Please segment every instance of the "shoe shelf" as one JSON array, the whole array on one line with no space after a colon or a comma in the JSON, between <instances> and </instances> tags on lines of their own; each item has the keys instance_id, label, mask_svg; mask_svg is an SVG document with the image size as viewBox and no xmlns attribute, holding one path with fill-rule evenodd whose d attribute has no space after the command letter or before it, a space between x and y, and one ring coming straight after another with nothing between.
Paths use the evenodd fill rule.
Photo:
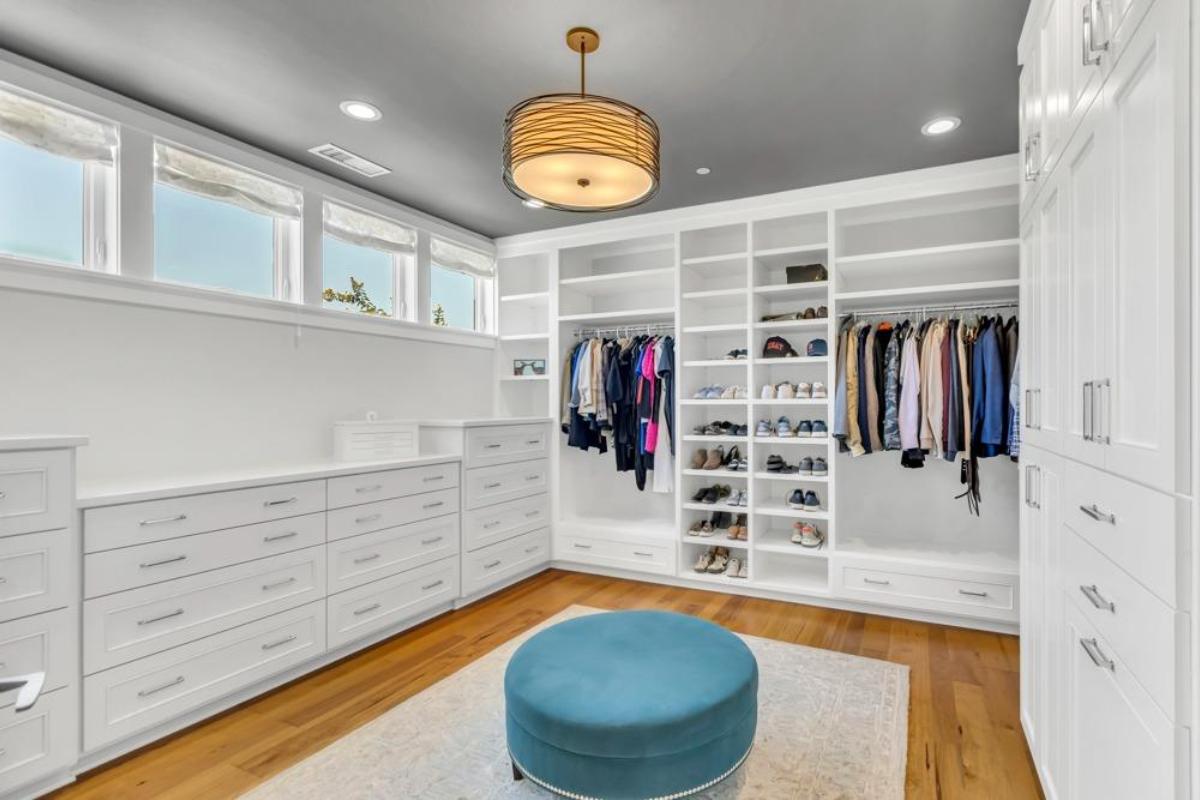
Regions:
<instances>
[{"instance_id":1,"label":"shoe shelf","mask_svg":"<svg viewBox=\"0 0 1200 800\"><path fill-rule=\"evenodd\" d=\"M699 502L687 501L681 504L684 510L702 511L706 512L719 511L748 513L751 510L749 506L740 506L731 505L725 502L720 502L709 504Z\"/></svg>"},{"instance_id":2,"label":"shoe shelf","mask_svg":"<svg viewBox=\"0 0 1200 800\"><path fill-rule=\"evenodd\" d=\"M767 399L755 398L750 401L755 406L828 406L828 398L813 398Z\"/></svg>"},{"instance_id":3,"label":"shoe shelf","mask_svg":"<svg viewBox=\"0 0 1200 800\"><path fill-rule=\"evenodd\" d=\"M829 286L829 281L815 281L802 283L757 285L753 288L753 292L757 295L769 296L775 298L803 298L814 297L827 294Z\"/></svg>"},{"instance_id":4,"label":"shoe shelf","mask_svg":"<svg viewBox=\"0 0 1200 800\"><path fill-rule=\"evenodd\" d=\"M705 360L694 360L682 362L685 368L705 368L718 367L739 366L744 368L750 363L748 359L709 359Z\"/></svg>"},{"instance_id":5,"label":"shoe shelf","mask_svg":"<svg viewBox=\"0 0 1200 800\"><path fill-rule=\"evenodd\" d=\"M814 319L786 320L760 321L753 324L754 329L769 331L794 330L829 328L830 318L816 318Z\"/></svg>"},{"instance_id":6,"label":"shoe shelf","mask_svg":"<svg viewBox=\"0 0 1200 800\"><path fill-rule=\"evenodd\" d=\"M739 260L744 261L748 256L748 252L742 251L721 253L708 255L688 257L682 258L680 262L682 266L694 266L718 263L729 261Z\"/></svg>"},{"instance_id":7,"label":"shoe shelf","mask_svg":"<svg viewBox=\"0 0 1200 800\"><path fill-rule=\"evenodd\" d=\"M713 583L728 584L737 584L746 585L751 582L746 578L736 578L723 573L700 573L693 570L690 564L683 565L687 573L686 577L691 577L697 580Z\"/></svg>"},{"instance_id":8,"label":"shoe shelf","mask_svg":"<svg viewBox=\"0 0 1200 800\"><path fill-rule=\"evenodd\" d=\"M680 405L721 406L745 406L749 401L745 399L711 399L689 398L684 398L679 400Z\"/></svg>"},{"instance_id":9,"label":"shoe shelf","mask_svg":"<svg viewBox=\"0 0 1200 800\"><path fill-rule=\"evenodd\" d=\"M723 323L715 324L683 327L682 332L690 334L717 333L728 332L744 332L747 326L743 323Z\"/></svg>"},{"instance_id":10,"label":"shoe shelf","mask_svg":"<svg viewBox=\"0 0 1200 800\"><path fill-rule=\"evenodd\" d=\"M510 375L508 376L501 376L498 380L505 382L522 382L545 381L549 380L549 375L524 375L514 376Z\"/></svg>"},{"instance_id":11,"label":"shoe shelf","mask_svg":"<svg viewBox=\"0 0 1200 800\"><path fill-rule=\"evenodd\" d=\"M829 483L829 475L818 476L816 475L802 475L798 473L772 472L764 471L753 472L754 478L762 480L798 482L807 483Z\"/></svg>"},{"instance_id":12,"label":"shoe shelf","mask_svg":"<svg viewBox=\"0 0 1200 800\"><path fill-rule=\"evenodd\" d=\"M819 260L824 261L828 248L828 242L814 243L780 247L756 248L752 254L752 258L764 267L773 268L785 267L800 262Z\"/></svg>"},{"instance_id":13,"label":"shoe shelf","mask_svg":"<svg viewBox=\"0 0 1200 800\"><path fill-rule=\"evenodd\" d=\"M715 435L711 436L696 434L687 434L682 437L682 441L693 443L703 443L722 444L726 443L741 444L747 444L749 440L749 436L721 435Z\"/></svg>"},{"instance_id":14,"label":"shoe shelf","mask_svg":"<svg viewBox=\"0 0 1200 800\"><path fill-rule=\"evenodd\" d=\"M783 445L804 445L827 448L829 447L831 441L831 437L793 437L764 436L760 437L753 437L756 444Z\"/></svg>"},{"instance_id":15,"label":"shoe shelf","mask_svg":"<svg viewBox=\"0 0 1200 800\"><path fill-rule=\"evenodd\" d=\"M761 357L750 359L751 363L757 366L780 366L795 365L826 364L829 360L829 356L798 356L794 357L787 357L769 358Z\"/></svg>"},{"instance_id":16,"label":"shoe shelf","mask_svg":"<svg viewBox=\"0 0 1200 800\"><path fill-rule=\"evenodd\" d=\"M754 513L763 515L799 519L827 520L831 518L827 510L808 511L794 508L781 504L770 503L768 504L755 504Z\"/></svg>"},{"instance_id":17,"label":"shoe shelf","mask_svg":"<svg viewBox=\"0 0 1200 800\"><path fill-rule=\"evenodd\" d=\"M789 531L770 529L760 534L754 544L752 549L756 551L775 553L791 556L818 558L828 558L829 554L827 542L816 548L805 547L791 541Z\"/></svg>"},{"instance_id":18,"label":"shoe shelf","mask_svg":"<svg viewBox=\"0 0 1200 800\"><path fill-rule=\"evenodd\" d=\"M711 470L687 468L682 470L682 474L686 476L733 478L736 479L745 479L749 477L751 473L744 471L736 471L725 469L715 469Z\"/></svg>"}]
</instances>

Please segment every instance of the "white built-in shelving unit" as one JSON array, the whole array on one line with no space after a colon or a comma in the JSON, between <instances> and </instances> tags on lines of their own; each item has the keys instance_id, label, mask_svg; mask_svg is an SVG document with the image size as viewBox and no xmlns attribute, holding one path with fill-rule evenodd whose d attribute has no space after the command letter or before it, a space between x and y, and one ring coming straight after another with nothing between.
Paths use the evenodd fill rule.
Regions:
<instances>
[{"instance_id":1,"label":"white built-in shelving unit","mask_svg":"<svg viewBox=\"0 0 1200 800\"><path fill-rule=\"evenodd\" d=\"M673 493L638 492L631 473L616 473L612 456L569 449L562 435L553 455L556 561L560 566L764 595L943 619L1002 629L1015 623L1016 608L955 602L954 581L1014 588L1017 574L1017 467L1005 458L982 461L983 515L971 517L958 495L958 465L938 461L921 470L902 469L896 451L853 458L839 453L835 438L755 437L758 419L823 420L832 433L838 324L843 315L884 309L1014 302L1018 294L1017 187L1012 159L993 160L884 178L500 239L502 358L548 355L545 379L502 380L498 403L501 413L559 415L562 363L581 330L669 331L676 335L676 455ZM746 541L688 535L691 524L717 511L747 515L749 533ZM691 567L704 548L725 546L748 565L748 578L694 573ZM738 448L749 470L693 470L690 459L697 448ZM825 384L826 398L762 399L761 386L783 381ZM852 582L862 575L912 577L925 588L913 593L870 592ZM770 473L765 465L774 453L792 465L805 456L825 458L829 472L822 476ZM716 484L747 490L747 506L693 501L699 489ZM803 548L790 540L796 522L811 522L826 536L822 548ZM788 284L787 266L825 264L829 280ZM707 423L725 420L748 427L749 435L704 436L694 431ZM745 398L698 399L695 392L710 385L747 387ZM786 501L794 489L814 490L820 501L819 511L794 509ZM783 335L799 356L763 359L763 343ZM810 309L821 317L771 321L765 317ZM823 338L829 355L807 356L808 343ZM607 539L630 558L598 554ZM726 357L738 348L749 352L744 359ZM920 597L945 590L947 598Z\"/></svg>"}]
</instances>

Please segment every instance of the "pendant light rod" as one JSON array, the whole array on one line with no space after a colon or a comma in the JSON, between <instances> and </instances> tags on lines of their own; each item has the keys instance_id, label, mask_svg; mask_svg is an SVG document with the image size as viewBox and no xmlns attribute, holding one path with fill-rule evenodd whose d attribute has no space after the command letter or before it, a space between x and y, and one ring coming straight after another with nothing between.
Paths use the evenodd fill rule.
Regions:
<instances>
[{"instance_id":1,"label":"pendant light rod","mask_svg":"<svg viewBox=\"0 0 1200 800\"><path fill-rule=\"evenodd\" d=\"M580 54L580 89L579 93L581 97L586 96L586 55L590 52L594 52L598 49L600 41L599 35L595 30L585 27L576 27L569 30L566 37L567 46Z\"/></svg>"}]
</instances>

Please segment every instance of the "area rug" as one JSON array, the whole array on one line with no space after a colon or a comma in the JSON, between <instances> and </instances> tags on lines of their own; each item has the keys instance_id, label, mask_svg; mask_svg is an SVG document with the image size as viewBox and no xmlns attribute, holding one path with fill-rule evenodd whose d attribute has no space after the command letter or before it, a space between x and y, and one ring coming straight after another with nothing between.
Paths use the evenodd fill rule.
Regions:
<instances>
[{"instance_id":1,"label":"area rug","mask_svg":"<svg viewBox=\"0 0 1200 800\"><path fill-rule=\"evenodd\" d=\"M706 800L890 800L903 798L907 746L908 668L901 665L756 637L741 636L756 656L760 668L759 719L754 747L744 765L726 781L694 797ZM514 783L505 747L503 675L511 655L523 641L545 626L600 610L575 605L398 705L376 719L243 795L254 800L366 800L370 798L419 798L423 800L548 800L554 796L526 780Z\"/></svg>"}]
</instances>

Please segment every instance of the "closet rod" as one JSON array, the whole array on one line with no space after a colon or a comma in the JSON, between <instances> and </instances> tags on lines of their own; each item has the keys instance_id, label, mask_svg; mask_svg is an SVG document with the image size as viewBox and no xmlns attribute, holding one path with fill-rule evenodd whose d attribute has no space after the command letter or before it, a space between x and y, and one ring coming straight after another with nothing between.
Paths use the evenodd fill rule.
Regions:
<instances>
[{"instance_id":1,"label":"closet rod","mask_svg":"<svg viewBox=\"0 0 1200 800\"><path fill-rule=\"evenodd\" d=\"M843 317L882 316L915 313L924 314L951 311L990 310L1013 308L1019 308L1019 301L1014 300L989 303L957 304L934 304L921 306L897 307L846 312L838 315Z\"/></svg>"},{"instance_id":2,"label":"closet rod","mask_svg":"<svg viewBox=\"0 0 1200 800\"><path fill-rule=\"evenodd\" d=\"M650 323L646 324L635 324L612 327L579 328L574 331L575 338L603 338L607 336L626 336L642 334L653 334L660 333L673 334L675 328L674 323Z\"/></svg>"}]
</instances>

